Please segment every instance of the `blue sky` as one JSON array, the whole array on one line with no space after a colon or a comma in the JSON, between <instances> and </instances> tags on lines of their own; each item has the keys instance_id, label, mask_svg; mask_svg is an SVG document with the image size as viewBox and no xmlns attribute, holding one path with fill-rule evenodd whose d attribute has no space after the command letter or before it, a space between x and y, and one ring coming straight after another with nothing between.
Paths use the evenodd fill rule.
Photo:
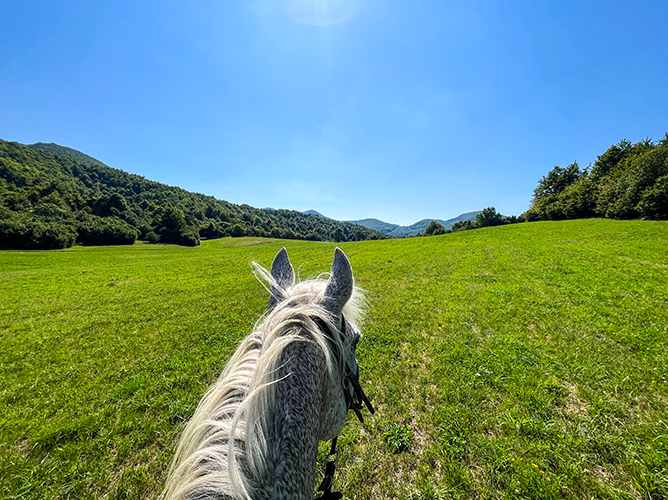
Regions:
<instances>
[{"instance_id":1,"label":"blue sky","mask_svg":"<svg viewBox=\"0 0 668 500\"><path fill-rule=\"evenodd\" d=\"M317 211L337 219L375 218L406 225L423 218L448 218L492 205L505 215L525 212L538 179L556 165L566 166L576 159L584 168L613 143L663 137L668 130L668 3L664 1L537 1L467 0L463 1L303 0L81 1L0 0L0 139L24 143L53 142L83 151L114 167L161 182L251 206Z\"/></svg>"}]
</instances>

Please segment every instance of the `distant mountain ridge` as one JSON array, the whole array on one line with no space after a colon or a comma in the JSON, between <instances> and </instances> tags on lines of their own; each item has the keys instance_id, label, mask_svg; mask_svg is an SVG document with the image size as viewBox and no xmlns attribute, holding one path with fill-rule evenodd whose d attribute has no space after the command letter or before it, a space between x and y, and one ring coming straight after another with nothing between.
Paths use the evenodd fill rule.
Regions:
<instances>
[{"instance_id":1,"label":"distant mountain ridge","mask_svg":"<svg viewBox=\"0 0 668 500\"><path fill-rule=\"evenodd\" d=\"M397 224L385 222L378 219L372 218L366 218L366 219L351 221L349 222L356 224L361 225L365 227L372 228L385 234L391 234L395 230L399 228L404 227Z\"/></svg>"},{"instance_id":2,"label":"distant mountain ridge","mask_svg":"<svg viewBox=\"0 0 668 500\"><path fill-rule=\"evenodd\" d=\"M315 215L326 218L328 218L323 215L315 210L311 209L312 210L307 210L302 213L306 214Z\"/></svg>"},{"instance_id":3,"label":"distant mountain ridge","mask_svg":"<svg viewBox=\"0 0 668 500\"><path fill-rule=\"evenodd\" d=\"M426 218L407 226L404 226L392 223L385 222L375 218L368 218L359 220L345 221L346 222L362 226L382 233L392 237L403 237L414 236L424 232L433 219L447 230L451 229L454 224L461 221L471 221L475 222L478 214L482 213L482 211L473 211L471 212L463 213L453 218L445 220ZM305 214L310 214L325 218L327 217L315 210L311 209L303 212Z\"/></svg>"},{"instance_id":4,"label":"distant mountain ridge","mask_svg":"<svg viewBox=\"0 0 668 500\"><path fill-rule=\"evenodd\" d=\"M477 215L483 211L473 211L461 214L456 217L446 220L425 218L408 226L403 226L382 221L374 218L370 218L359 220L348 221L383 233L393 237L401 237L414 236L423 232L428 226L432 220L444 226L445 230L451 229L456 222L469 220L475 221Z\"/></svg>"}]
</instances>

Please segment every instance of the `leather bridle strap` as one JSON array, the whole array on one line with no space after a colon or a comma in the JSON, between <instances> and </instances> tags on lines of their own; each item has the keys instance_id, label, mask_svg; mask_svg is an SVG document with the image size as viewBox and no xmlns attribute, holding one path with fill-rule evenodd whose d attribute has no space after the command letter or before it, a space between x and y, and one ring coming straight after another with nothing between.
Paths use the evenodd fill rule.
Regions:
<instances>
[{"instance_id":1,"label":"leather bridle strap","mask_svg":"<svg viewBox=\"0 0 668 500\"><path fill-rule=\"evenodd\" d=\"M344 366L344 375L342 383L347 410L352 409L362 424L364 421L361 411L365 405L372 415L375 411L363 390L359 382L359 370L357 366L353 366L345 360L340 359ZM325 477L317 490L324 493L316 500L340 500L344 496L339 492L332 492L331 488L336 467L339 457L339 453L336 449L338 436L332 440L330 451L327 457L336 457L327 461L325 469ZM338 345L334 339L333 333L325 321L319 317L314 317L314 321L329 341L332 347L341 359L344 353L338 352ZM342 314L342 324L339 334L344 338L346 334L346 321Z\"/></svg>"},{"instance_id":2,"label":"leather bridle strap","mask_svg":"<svg viewBox=\"0 0 668 500\"><path fill-rule=\"evenodd\" d=\"M362 424L364 421L361 411L365 405L372 415L375 411L359 382L359 370L357 366L353 366L344 359L340 359L344 367L343 388L347 409L348 410L352 409ZM314 321L325 335L333 349L332 350L336 351L339 358L343 358L343 353L339 352L338 346L334 339L334 335L329 326L321 317L314 317ZM346 321L342 314L342 324L340 330L340 335L345 338L346 332Z\"/></svg>"},{"instance_id":3,"label":"leather bridle strap","mask_svg":"<svg viewBox=\"0 0 668 500\"><path fill-rule=\"evenodd\" d=\"M321 490L324 494L316 500L338 500L344 498L341 492L332 492L331 489L333 483L333 479L336 469L336 464L339 458L339 454L336 448L338 436L332 439L330 451L327 457L336 457L332 460L328 460L325 469L325 476L318 489L319 493Z\"/></svg>"}]
</instances>

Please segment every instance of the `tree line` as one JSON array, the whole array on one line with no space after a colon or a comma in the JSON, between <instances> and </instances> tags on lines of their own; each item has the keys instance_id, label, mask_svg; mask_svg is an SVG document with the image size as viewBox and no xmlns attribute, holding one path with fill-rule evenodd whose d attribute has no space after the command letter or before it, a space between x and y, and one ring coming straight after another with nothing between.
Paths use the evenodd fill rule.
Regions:
<instances>
[{"instance_id":1,"label":"tree line","mask_svg":"<svg viewBox=\"0 0 668 500\"><path fill-rule=\"evenodd\" d=\"M485 227L497 226L507 224L522 222L521 218L514 216L504 216L497 211L494 206L483 209L481 213L477 214L475 221L470 220L458 221L454 223L450 229L446 229L442 224L432 220L423 233L417 235L420 236L431 236Z\"/></svg>"},{"instance_id":2,"label":"tree line","mask_svg":"<svg viewBox=\"0 0 668 500\"><path fill-rule=\"evenodd\" d=\"M38 144L31 146L0 140L0 247L23 249L66 248L76 243L92 245L132 244L137 240L195 246L204 238L252 236L319 241L352 241L387 238L385 234L363 226L290 210L257 209L246 205L238 205L156 182L110 167L77 151L55 145ZM478 228L528 221L574 219L587 217L668 219L668 133L658 142L647 139L634 144L626 140L612 146L597 158L595 163L582 170L576 161L564 168L556 166L540 179L534 191L529 210L519 216L503 216L493 207L486 208L472 221L459 221L447 230L434 220L420 236L428 236Z\"/></svg>"},{"instance_id":3,"label":"tree line","mask_svg":"<svg viewBox=\"0 0 668 500\"><path fill-rule=\"evenodd\" d=\"M65 151L78 152L52 145L50 152L39 150L17 143L0 140L0 247L22 249L44 249L65 248L78 243L90 245L131 244L138 240L194 246L199 244L201 238L252 236L321 241L353 241L387 238L384 234L362 226L289 210L258 209L247 205L238 205L156 182L109 167L83 154L74 158L69 154L56 154Z\"/></svg>"},{"instance_id":4,"label":"tree line","mask_svg":"<svg viewBox=\"0 0 668 500\"><path fill-rule=\"evenodd\" d=\"M668 220L668 133L664 138L657 142L647 139L634 144L626 140L612 146L597 158L595 163L582 170L576 161L564 168L556 166L540 179L533 195L530 208L521 216L527 221L573 219L578 218L601 217L620 219L642 218L656 220Z\"/></svg>"},{"instance_id":5,"label":"tree line","mask_svg":"<svg viewBox=\"0 0 668 500\"><path fill-rule=\"evenodd\" d=\"M427 236L512 223L545 220L558 220L599 217L618 219L635 219L668 220L668 132L663 139L657 142L647 139L634 143L624 139L598 156L595 163L582 170L576 161L564 168L556 166L540 179L534 191L529 210L519 216L503 216L493 207L488 207L478 214L475 221L458 221L449 231L433 220L422 235Z\"/></svg>"}]
</instances>

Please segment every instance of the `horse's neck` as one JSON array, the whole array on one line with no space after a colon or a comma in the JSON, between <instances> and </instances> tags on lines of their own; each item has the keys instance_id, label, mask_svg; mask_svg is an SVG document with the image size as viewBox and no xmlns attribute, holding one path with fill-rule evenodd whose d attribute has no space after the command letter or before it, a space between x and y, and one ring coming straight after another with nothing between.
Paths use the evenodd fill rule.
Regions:
<instances>
[{"instance_id":1,"label":"horse's neck","mask_svg":"<svg viewBox=\"0 0 668 500\"><path fill-rule=\"evenodd\" d=\"M313 499L313 493L320 421L326 388L327 375L324 355L319 347L310 342L294 342L285 348L279 373L280 379L276 386L278 409L273 418L270 445L273 459L274 475L270 488L272 492L269 497L275 499Z\"/></svg>"}]
</instances>

